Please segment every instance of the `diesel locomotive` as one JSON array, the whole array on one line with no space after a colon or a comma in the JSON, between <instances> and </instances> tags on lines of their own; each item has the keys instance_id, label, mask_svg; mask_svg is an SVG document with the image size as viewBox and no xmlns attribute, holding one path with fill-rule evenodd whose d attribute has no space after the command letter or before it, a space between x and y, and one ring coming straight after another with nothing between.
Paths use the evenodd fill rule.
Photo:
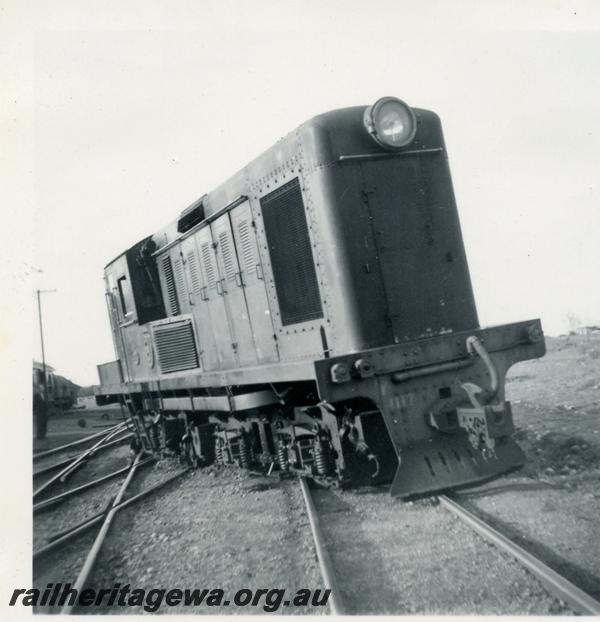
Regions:
<instances>
[{"instance_id":1,"label":"diesel locomotive","mask_svg":"<svg viewBox=\"0 0 600 622\"><path fill-rule=\"evenodd\" d=\"M504 392L506 370L516 362L543 356L546 347L539 319L486 328L479 326L440 121L432 111L410 107L395 97L384 97L372 105L339 109L316 116L285 137L213 191L202 196L164 228L131 246L105 267L106 298L117 360L98 366L100 380L95 399L101 404L120 402L134 420L139 445L152 452L175 451L196 465L227 463L283 474L303 473L332 484L391 482L391 495L406 498L483 481L523 465L525 456L513 438L513 417Z\"/></svg>"}]
</instances>

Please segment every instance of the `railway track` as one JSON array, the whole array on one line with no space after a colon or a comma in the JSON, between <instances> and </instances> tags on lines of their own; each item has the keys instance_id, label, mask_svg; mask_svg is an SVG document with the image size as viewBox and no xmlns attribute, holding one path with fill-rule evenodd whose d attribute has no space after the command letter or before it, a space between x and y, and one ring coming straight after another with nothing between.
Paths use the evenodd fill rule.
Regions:
<instances>
[{"instance_id":1,"label":"railway track","mask_svg":"<svg viewBox=\"0 0 600 622\"><path fill-rule=\"evenodd\" d=\"M69 443L46 450L38 452L33 455L33 460L34 462L55 454L90 442L95 439L103 437L125 426L125 422L120 423L98 432L87 436Z\"/></svg>"},{"instance_id":2,"label":"railway track","mask_svg":"<svg viewBox=\"0 0 600 622\"><path fill-rule=\"evenodd\" d=\"M492 544L498 549L518 562L541 583L551 596L567 603L577 613L584 615L600 615L600 603L575 585L565 577L552 569L540 559L532 555L490 525L467 510L457 501L445 495L440 495L438 499L440 506L457 518L477 534ZM346 602L337 577L335 568L325 542L319 515L307 480L300 477L300 483L310 524L316 551L325 586L333 591L329 602L332 615L340 615L354 613Z\"/></svg>"},{"instance_id":3,"label":"railway track","mask_svg":"<svg viewBox=\"0 0 600 622\"><path fill-rule=\"evenodd\" d=\"M50 473L58 471L40 484L36 484L33 493L33 500L45 493L51 488L66 481L74 472L82 467L92 458L99 453L128 441L133 435L127 422L123 422L110 429L103 431L101 435L95 434L75 442L65 445L34 455L34 461L42 458L69 450L73 447L95 441L91 447L86 448L79 453L42 466L33 472L33 477L37 482L42 477Z\"/></svg>"},{"instance_id":4,"label":"railway track","mask_svg":"<svg viewBox=\"0 0 600 622\"><path fill-rule=\"evenodd\" d=\"M73 585L73 589L80 593L87 583L97 559L104 544L111 525L118 511L147 496L185 474L190 469L185 469L160 483L126 500L122 500L141 462L143 454L139 453L133 462L125 478L107 511L101 516L93 517L65 535L59 541L66 541L65 538L71 538L82 530L87 529L102 521L100 528ZM66 603L61 610L60 614L73 614L76 605Z\"/></svg>"},{"instance_id":5,"label":"railway track","mask_svg":"<svg viewBox=\"0 0 600 622\"><path fill-rule=\"evenodd\" d=\"M329 606L333 615L344 615L348 613L348 609L343 597L331 559L326 546L320 524L319 516L315 507L308 482L305 477L300 477L299 480L303 498L305 503L306 511L309 520L320 569L322 575L325 588L331 590L331 595L329 599Z\"/></svg>"},{"instance_id":6,"label":"railway track","mask_svg":"<svg viewBox=\"0 0 600 622\"><path fill-rule=\"evenodd\" d=\"M167 559L177 555L178 565L164 567L168 575L155 575L159 585L193 587L229 585L231 577L214 578L219 571L230 575L237 563L236 556L232 556L232 538L227 529L239 534L240 556L249 572L239 576L243 583L232 586L230 595L239 587L285 586L291 592L303 587L322 587L312 553L312 543L302 511L302 499L294 480L275 481L243 470L219 469L215 478L198 471L186 481L188 487L182 486L177 496L185 497L191 494L200 501L189 513L185 503L159 518L157 523L152 521L152 506L148 503L115 523L113 510L124 509L155 490L152 486L137 494L128 493L136 482L137 474L118 482L111 491L104 489L103 497L111 502L104 511L55 536L52 541L36 550L35 561L51 560L53 566L45 577L38 576L38 584L59 579L71 583L73 588L108 586L118 583L151 589L143 574L148 566L163 566L152 553ZM255 523L267 526L271 518L278 525L277 532L293 550L298 543L302 552L291 557L280 546L274 556L265 561L264 544L272 541L272 530L268 528L255 533L251 547L241 527L244 523L239 512L232 509L233 505L246 509L253 504L260 508L261 516ZM177 531L162 521L186 525L185 543L176 541ZM158 489L181 476L180 472L157 483ZM85 608L77 609L66 605L60 613L83 613ZM199 605L197 611L210 614L217 610ZM168 492L164 507L173 507L173 498ZM160 540L161 532L169 531L169 544ZM122 552L126 552L128 568L121 566ZM219 519L224 522L221 529L216 534L214 527ZM181 573L195 563L199 570ZM57 553L57 565L61 568L54 570L53 552ZM145 540L140 539L141 532L153 536ZM136 546L142 541L147 541L147 549ZM195 485L198 494L189 493ZM188 529L192 518L194 529ZM65 569L74 576L65 576ZM117 568L112 567L118 557ZM223 559L231 560L223 566ZM140 459L136 470L143 464Z\"/></svg>"},{"instance_id":7,"label":"railway track","mask_svg":"<svg viewBox=\"0 0 600 622\"><path fill-rule=\"evenodd\" d=\"M106 505L103 511L84 517L82 521L52 535L46 543L34 552L34 562L50 558L49 553L60 551L87 533L89 543L91 534L95 534L83 561L76 566L81 569L72 584L78 589L87 584L109 533L111 525L117 512L152 494L182 476L188 470L183 470L135 494L128 494L129 486L142 467L153 462L153 457L138 455L132 465L118 469L42 500L34 505L34 512L48 511L92 488L105 487L113 480L121 478L113 490L103 490ZM452 521L450 514L477 534L477 538L482 537L523 566L534 576L551 596L567 603L573 611L587 615L600 615L600 604L572 583L465 508L456 500L446 496L439 496L439 504ZM327 520L323 520L307 480L300 477L300 488L309 521L324 586L332 591L328 605L333 615L359 613L355 603L343 593L341 584L348 590L347 575L336 571L336 558L326 544ZM73 613L73 607L67 606L63 607L62 613ZM369 560L369 551L363 547L364 559ZM398 539L392 546L402 547L402 540ZM397 513L404 511L395 504L393 511ZM395 613L404 611L401 605ZM287 482L283 486L289 486L294 482ZM100 439L106 441L106 435ZM427 535L424 530L422 537Z\"/></svg>"},{"instance_id":8,"label":"railway track","mask_svg":"<svg viewBox=\"0 0 600 622\"><path fill-rule=\"evenodd\" d=\"M115 496L108 496L108 504L104 511L89 517L67 529L52 536L46 544L33 552L35 577L35 564L49 558L50 554L55 554L84 534L92 531L94 527L99 527L92 544L76 577L72 582L72 587L79 592L87 585L101 551L106 542L109 531L114 519L118 512L154 494L180 478L188 472L189 468L184 469L141 491L136 494L126 497L126 493L136 473L140 467L154 460L145 458L140 452L128 469L125 479L121 483ZM71 614L75 612L77 605L66 602L60 610L61 614Z\"/></svg>"},{"instance_id":9,"label":"railway track","mask_svg":"<svg viewBox=\"0 0 600 622\"><path fill-rule=\"evenodd\" d=\"M566 602L577 612L584 615L600 615L600 603L580 589L565 577L555 571L541 560L531 554L472 513L465 509L461 504L445 495L438 496L441 505L456 516L478 534L507 554L511 556L521 564L546 587L548 591L556 597Z\"/></svg>"},{"instance_id":10,"label":"railway track","mask_svg":"<svg viewBox=\"0 0 600 622\"><path fill-rule=\"evenodd\" d=\"M43 455L56 455L73 447L96 441L92 446L66 460L59 460L61 470L34 491L33 495L34 499L41 495L47 497L33 504L33 513L50 512L63 503L77 498L93 488L100 488L100 495L105 494L105 507L102 511L86 516L79 516L81 520L67 528L47 535L45 543L33 551L34 571L34 578L48 562L52 563L56 555L60 555L62 550L77 542L86 534L91 534L96 527L97 531L93 543L77 576L71 583L77 590L81 590L87 583L117 512L155 493L188 472L186 468L132 495L127 495L130 485L136 474L143 466L151 464L155 461L155 457L139 453L129 465L104 474L100 477L90 479L50 497L46 494L53 488L64 483L65 479L101 449L114 448L131 436L126 424L121 424L110 429L50 451ZM67 604L62 608L61 613L68 614L73 613L74 607ZM110 486L111 480L120 480L117 488Z\"/></svg>"}]
</instances>

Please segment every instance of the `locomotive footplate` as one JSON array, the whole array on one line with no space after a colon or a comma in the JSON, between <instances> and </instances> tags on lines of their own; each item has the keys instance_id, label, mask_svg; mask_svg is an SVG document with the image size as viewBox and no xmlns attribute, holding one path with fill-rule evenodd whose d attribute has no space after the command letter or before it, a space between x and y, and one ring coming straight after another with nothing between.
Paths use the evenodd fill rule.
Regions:
<instances>
[{"instance_id":1,"label":"locomotive footplate","mask_svg":"<svg viewBox=\"0 0 600 622\"><path fill-rule=\"evenodd\" d=\"M506 438L504 443L491 450L486 449L479 451L473 448L466 433L454 436L434 439L402 448L400 463L390 490L392 496L406 497L419 495L425 493L474 484L523 466L525 462L525 454L512 438Z\"/></svg>"}]
</instances>

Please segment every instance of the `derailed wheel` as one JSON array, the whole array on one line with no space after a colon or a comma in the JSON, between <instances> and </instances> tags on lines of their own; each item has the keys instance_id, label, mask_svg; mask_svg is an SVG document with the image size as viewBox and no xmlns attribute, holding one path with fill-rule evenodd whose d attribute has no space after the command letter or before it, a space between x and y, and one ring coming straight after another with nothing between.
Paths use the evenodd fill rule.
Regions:
<instances>
[{"instance_id":1,"label":"derailed wheel","mask_svg":"<svg viewBox=\"0 0 600 622\"><path fill-rule=\"evenodd\" d=\"M185 443L185 454L188 464L194 468L198 468L201 461L200 456L197 455L193 440L190 438L188 438Z\"/></svg>"},{"instance_id":2,"label":"derailed wheel","mask_svg":"<svg viewBox=\"0 0 600 622\"><path fill-rule=\"evenodd\" d=\"M215 456L215 440L210 426L193 425L190 429L190 432L192 443L196 457L200 466L204 466L213 463Z\"/></svg>"},{"instance_id":3,"label":"derailed wheel","mask_svg":"<svg viewBox=\"0 0 600 622\"><path fill-rule=\"evenodd\" d=\"M214 440L211 432L204 427L193 424L189 426L187 433L182 438L179 446L181 459L194 468L209 464L214 459Z\"/></svg>"}]
</instances>

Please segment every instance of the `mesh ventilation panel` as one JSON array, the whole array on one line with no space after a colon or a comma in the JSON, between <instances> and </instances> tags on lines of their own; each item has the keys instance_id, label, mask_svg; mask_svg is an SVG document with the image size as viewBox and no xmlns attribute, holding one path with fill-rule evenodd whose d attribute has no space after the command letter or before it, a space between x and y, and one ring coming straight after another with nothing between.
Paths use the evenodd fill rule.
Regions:
<instances>
[{"instance_id":1,"label":"mesh ventilation panel","mask_svg":"<svg viewBox=\"0 0 600 622\"><path fill-rule=\"evenodd\" d=\"M296 178L262 198L261 203L263 217L282 322L283 326L312 320L323 317L318 284L312 253L304 205L298 179Z\"/></svg>"}]
</instances>

